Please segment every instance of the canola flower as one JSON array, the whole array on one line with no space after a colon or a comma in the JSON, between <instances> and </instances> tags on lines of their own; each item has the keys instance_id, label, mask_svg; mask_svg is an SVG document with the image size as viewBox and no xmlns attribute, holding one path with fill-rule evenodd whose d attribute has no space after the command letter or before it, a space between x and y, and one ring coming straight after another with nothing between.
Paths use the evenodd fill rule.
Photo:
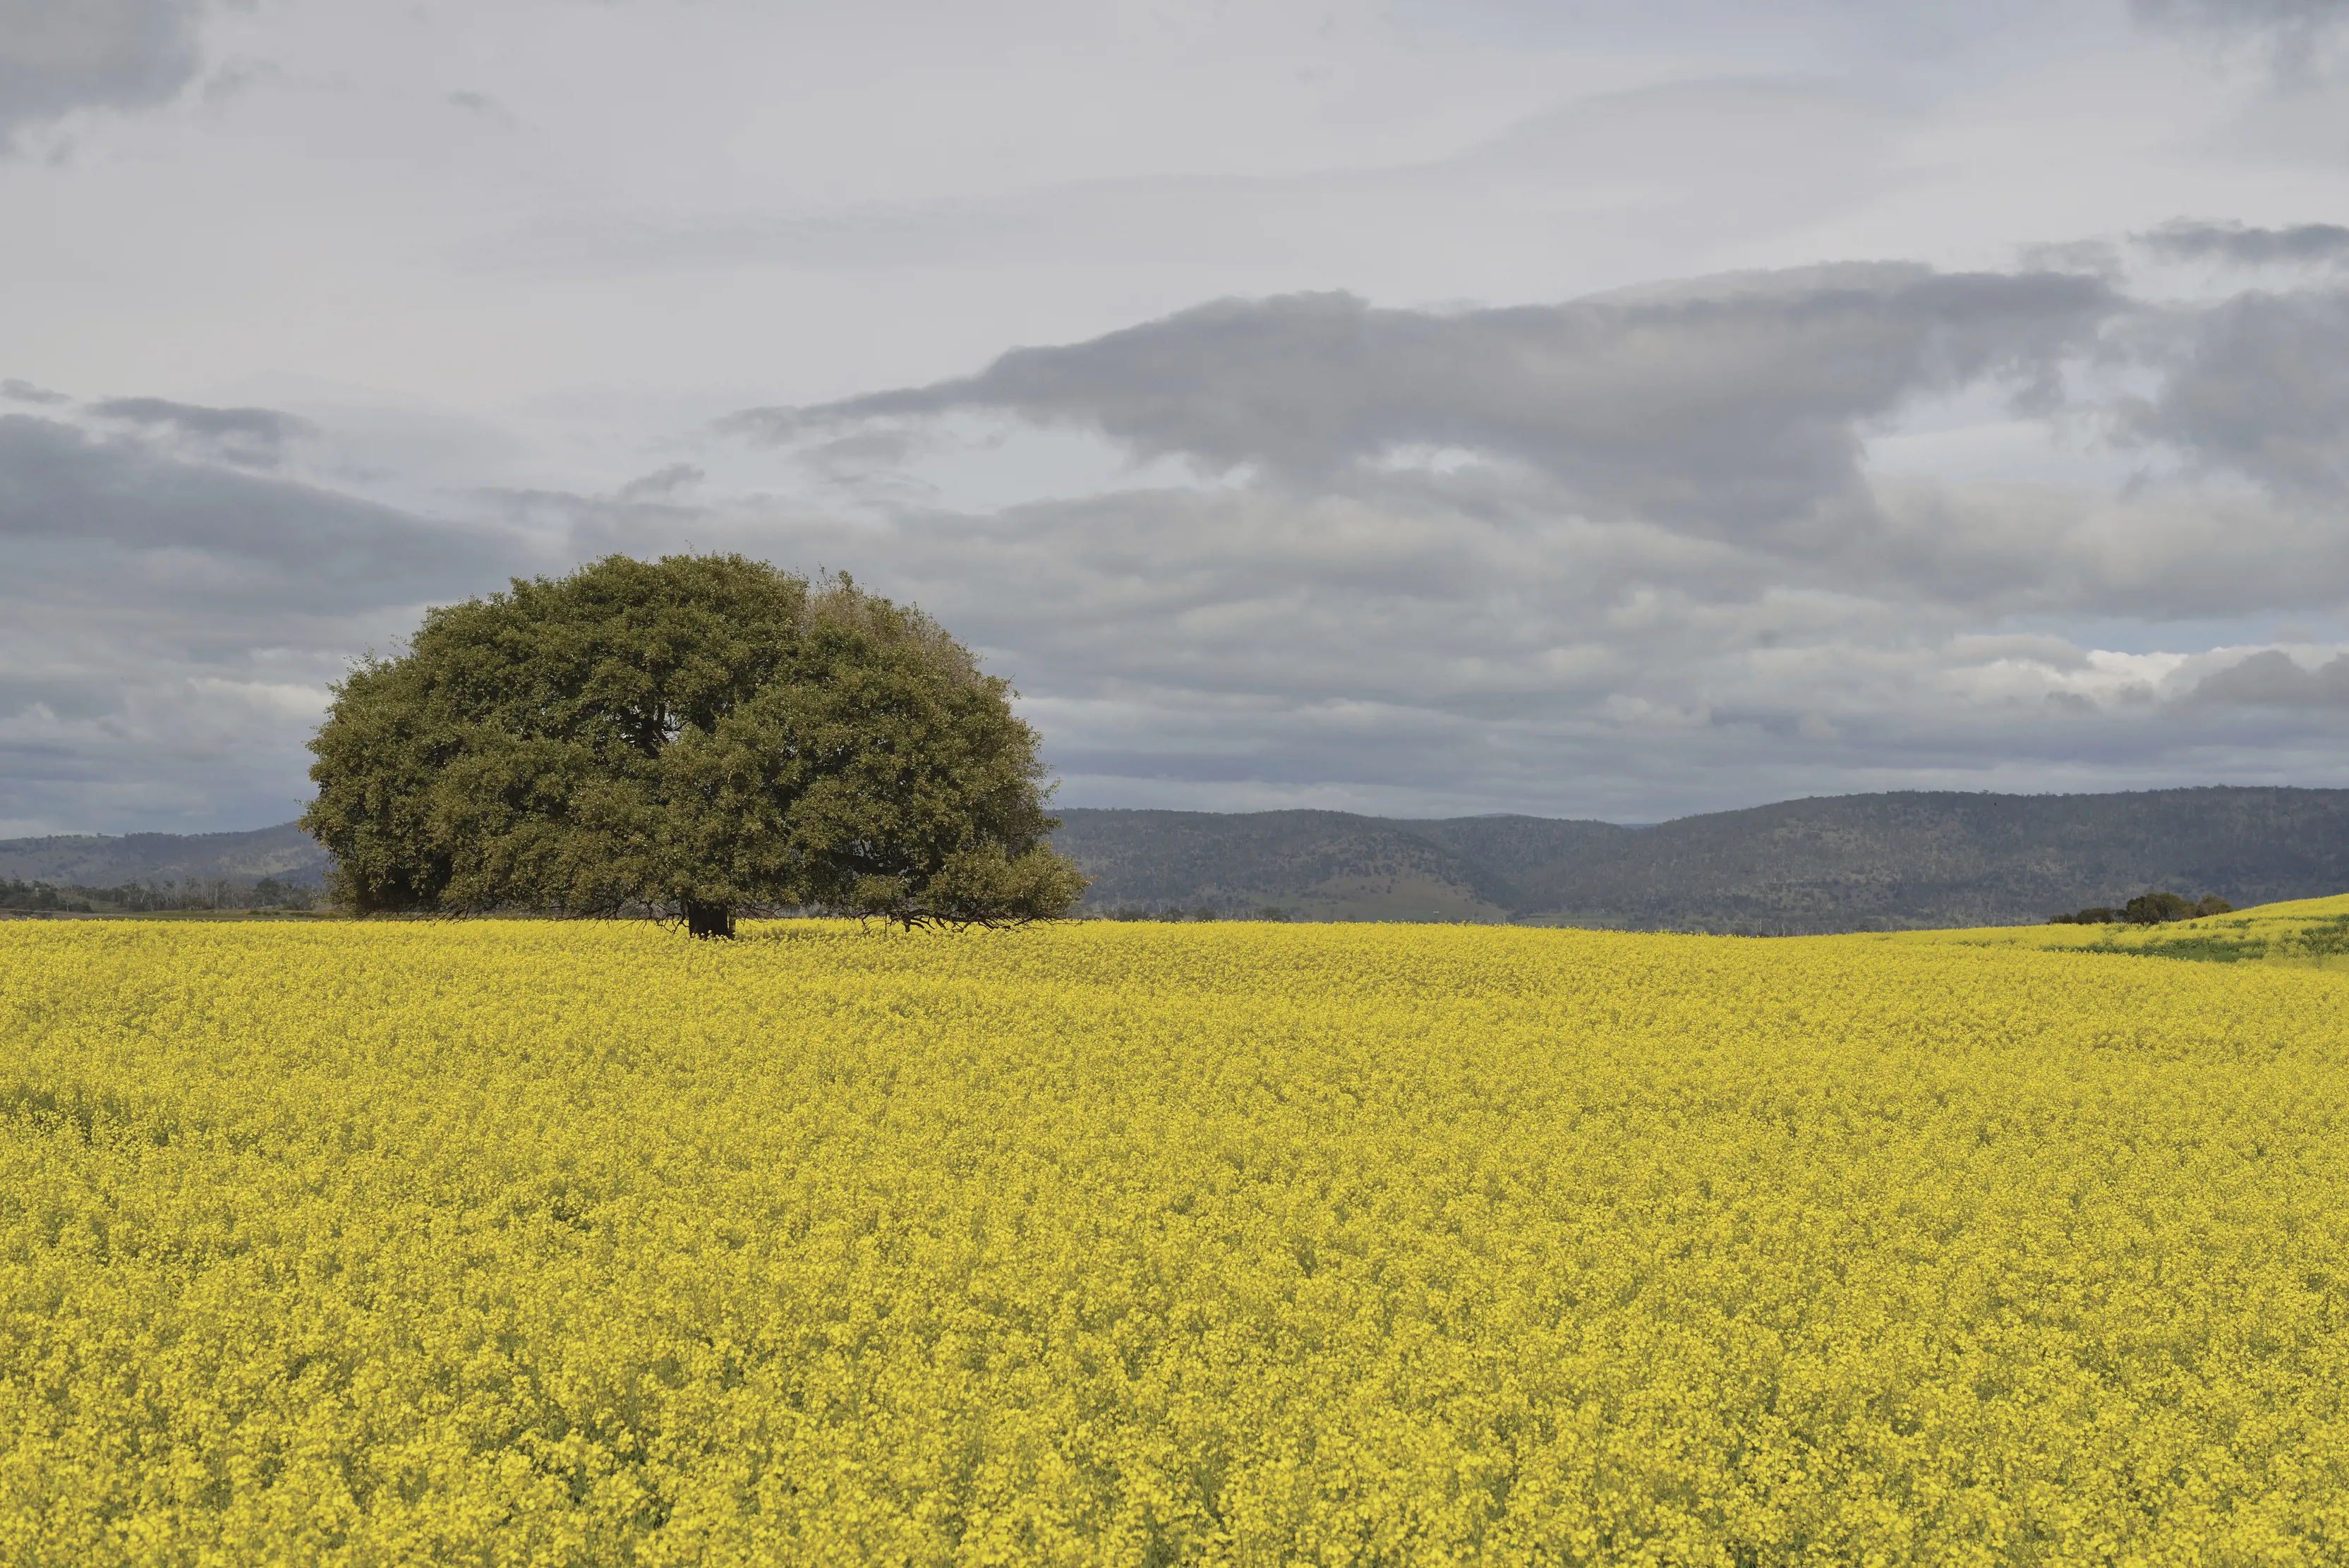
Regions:
<instances>
[{"instance_id":1,"label":"canola flower","mask_svg":"<svg viewBox=\"0 0 2349 1568\"><path fill-rule=\"evenodd\" d=\"M2041 926L1901 933L1887 940L1983 946L2028 946L2218 962L2255 962L2306 968L2349 970L2349 895L2270 904L2240 911L2159 925Z\"/></svg>"},{"instance_id":2,"label":"canola flower","mask_svg":"<svg viewBox=\"0 0 2349 1568\"><path fill-rule=\"evenodd\" d=\"M280 926L12 923L0 937L0 1562L13 1563L2336 1563L2349 1560L2349 1001L2340 974L2265 964L2158 962L2028 945L1850 938L1765 940L1466 928L1081 925L956 939L779 923L725 946L635 926L502 923Z\"/></svg>"}]
</instances>

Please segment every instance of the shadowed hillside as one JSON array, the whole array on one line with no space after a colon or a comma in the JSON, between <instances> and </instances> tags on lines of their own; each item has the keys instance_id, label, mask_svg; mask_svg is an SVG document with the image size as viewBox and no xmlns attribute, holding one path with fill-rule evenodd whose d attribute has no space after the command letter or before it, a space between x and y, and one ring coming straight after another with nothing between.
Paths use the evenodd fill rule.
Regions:
<instances>
[{"instance_id":1,"label":"shadowed hillside","mask_svg":"<svg viewBox=\"0 0 2349 1568\"><path fill-rule=\"evenodd\" d=\"M1632 830L1604 823L1510 816L1418 823L1309 810L1239 814L1082 809L1061 811L1066 825L1054 842L1094 879L1085 903L1092 909L1206 908L1228 916L1274 906L1307 919L1504 919L1523 902L1522 870L1559 864L1597 842L1632 836Z\"/></svg>"},{"instance_id":2,"label":"shadowed hillside","mask_svg":"<svg viewBox=\"0 0 2349 1568\"><path fill-rule=\"evenodd\" d=\"M0 878L103 888L151 880L250 883L268 875L288 884L320 885L329 860L326 851L292 823L254 831L197 835L63 836L0 841Z\"/></svg>"},{"instance_id":3,"label":"shadowed hillside","mask_svg":"<svg viewBox=\"0 0 2349 1568\"><path fill-rule=\"evenodd\" d=\"M2211 787L2106 795L2036 796L1917 793L1812 799L1671 821L1530 877L1518 914L1609 926L1808 931L1912 929L2035 921L2068 907L2118 902L2153 888L2217 893L2240 906L2323 895L2349 888L2349 791Z\"/></svg>"},{"instance_id":4,"label":"shadowed hillside","mask_svg":"<svg viewBox=\"0 0 2349 1568\"><path fill-rule=\"evenodd\" d=\"M2349 790L2208 788L2110 794L2029 796L1923 792L1817 798L1686 818L1638 831L1599 823L1506 816L1413 822L1316 811L1233 815L1069 810L1059 844L1096 878L1089 908L1210 908L1227 914L1271 904L1320 919L1497 919L1656 929L1804 932L2020 923L2164 887L2193 897L2215 892L2241 906L2349 889Z\"/></svg>"}]
</instances>

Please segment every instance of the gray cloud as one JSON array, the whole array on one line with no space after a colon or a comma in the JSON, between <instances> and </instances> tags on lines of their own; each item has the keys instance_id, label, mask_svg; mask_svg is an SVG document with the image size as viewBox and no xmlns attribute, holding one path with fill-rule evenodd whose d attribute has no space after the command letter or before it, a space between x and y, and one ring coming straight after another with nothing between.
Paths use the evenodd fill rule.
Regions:
<instances>
[{"instance_id":1,"label":"gray cloud","mask_svg":"<svg viewBox=\"0 0 2349 1568\"><path fill-rule=\"evenodd\" d=\"M1874 786L2102 787L2180 776L2303 777L2341 763L2321 711L2224 702L2226 657L2101 653L2091 641L2009 625L2215 623L2292 607L2324 619L2349 602L2349 535L2304 499L2327 476L2333 415L2319 406L2299 450L2260 440L2292 429L2257 399L2311 395L2269 362L2279 342L2300 341L2321 385L2332 337L2264 323L2272 307L2325 320L2325 296L2255 296L2161 316L2080 276L1945 277L1914 267L1875 266L1701 281L1545 307L1454 314L1378 310L1342 295L1222 303L1068 348L1014 351L973 377L808 409L750 410L729 427L822 462L834 441L943 435L946 418L976 411L1098 431L1140 457L1179 457L1241 478L1219 489L1130 492L965 517L900 499L878 528L795 521L747 534L854 570L936 610L1039 696L1037 714L1083 802L1307 803L1595 811L1644 819L1739 798ZM2157 378L2158 396L2121 410L2128 434L2273 482L2270 493L2149 476L2127 488L1889 478L1860 462L1872 431L1916 398L2002 380L2041 412L2065 406L2060 379L2116 365ZM1479 455L1461 463L1385 462L1400 450L1461 448Z\"/></svg>"},{"instance_id":2,"label":"gray cloud","mask_svg":"<svg viewBox=\"0 0 2349 1568\"><path fill-rule=\"evenodd\" d=\"M509 129L514 128L515 121L510 111L495 99L480 91L458 90L443 94L442 101L450 107Z\"/></svg>"},{"instance_id":3,"label":"gray cloud","mask_svg":"<svg viewBox=\"0 0 2349 1568\"><path fill-rule=\"evenodd\" d=\"M2349 227L2326 223L2308 223L2279 228L2178 220L2137 236L2137 242L2158 254L2186 260L2216 260L2243 266L2331 263L2349 254Z\"/></svg>"},{"instance_id":4,"label":"gray cloud","mask_svg":"<svg viewBox=\"0 0 2349 1568\"><path fill-rule=\"evenodd\" d=\"M1878 482L1881 524L1856 548L1819 566L1818 580L1839 590L1923 603L1982 622L2010 617L2168 623L2233 620L2284 609L2325 615L2349 601L2349 535L2323 511L2260 493L2217 493L2191 483L2156 483L2104 493L2055 485L1967 484L1906 479ZM1787 567L1774 561L1756 568L1776 576Z\"/></svg>"},{"instance_id":5,"label":"gray cloud","mask_svg":"<svg viewBox=\"0 0 2349 1568\"><path fill-rule=\"evenodd\" d=\"M2266 34L2303 35L2333 25L2349 16L2349 0L2131 0L2130 10L2142 21L2155 25L2185 26Z\"/></svg>"},{"instance_id":6,"label":"gray cloud","mask_svg":"<svg viewBox=\"0 0 2349 1568\"><path fill-rule=\"evenodd\" d=\"M15 401L48 406L63 405L72 400L64 394L45 389L21 379L10 378L0 381L0 396Z\"/></svg>"},{"instance_id":7,"label":"gray cloud","mask_svg":"<svg viewBox=\"0 0 2349 1568\"><path fill-rule=\"evenodd\" d=\"M2131 0L2130 14L2143 26L2208 41L2224 54L2263 61L2276 92L2265 113L2255 112L2233 129L2226 140L2248 142L2272 137L2277 145L2309 149L2325 117L2319 108L2327 94L2306 90L2333 81L2341 60L2342 23L2349 17L2349 0Z\"/></svg>"},{"instance_id":8,"label":"gray cloud","mask_svg":"<svg viewBox=\"0 0 2349 1568\"><path fill-rule=\"evenodd\" d=\"M2087 512L2058 496L1950 495L1932 515L1893 495L1876 557L1789 557L1763 540L1699 538L1643 524L1563 516L1532 479L1364 494L1285 493L1272 487L1127 492L974 515L915 511L856 524L745 503L707 510L688 524L582 509L577 548L658 549L688 525L700 547L742 548L802 568L829 565L933 611L1020 687L1074 804L1338 805L1411 811L1514 809L1644 819L1744 800L1870 787L2107 787L2213 774L2215 708L2177 701L2222 660L2104 654L2063 634L1991 631L2009 614L2085 615L2265 599L2278 585L2339 601L2349 580L2338 543L2293 538L2284 523L2255 511ZM2273 755L2227 752L2225 768L2268 767L2302 740L2287 715L2253 738ZM1960 541L1938 557L1924 544L1947 533Z\"/></svg>"},{"instance_id":9,"label":"gray cloud","mask_svg":"<svg viewBox=\"0 0 2349 1568\"><path fill-rule=\"evenodd\" d=\"M499 576L516 546L495 532L438 523L314 487L243 474L160 455L135 441L98 441L71 426L27 415L0 416L0 538L13 546L43 540L194 560L232 562L241 592L255 602L292 593L319 610L402 601Z\"/></svg>"},{"instance_id":10,"label":"gray cloud","mask_svg":"<svg viewBox=\"0 0 2349 1568\"><path fill-rule=\"evenodd\" d=\"M2337 496L2349 483L2349 291L2323 289L2282 294L2246 293L2197 315L2185 348L2158 393L2128 412L2125 427L2137 437L2168 442L2202 463L2233 470L2292 493Z\"/></svg>"},{"instance_id":11,"label":"gray cloud","mask_svg":"<svg viewBox=\"0 0 2349 1568\"><path fill-rule=\"evenodd\" d=\"M2349 708L2349 656L2337 657L2312 672L2279 649L2261 651L2202 679L2189 695L2192 701L2207 704L2295 708L2311 707Z\"/></svg>"},{"instance_id":12,"label":"gray cloud","mask_svg":"<svg viewBox=\"0 0 2349 1568\"><path fill-rule=\"evenodd\" d=\"M2026 272L2049 272L2095 277L2108 284L2116 284L2127 271L2120 247L2110 240L2098 238L2075 241L2033 243L2018 247L2017 257L2021 269Z\"/></svg>"},{"instance_id":13,"label":"gray cloud","mask_svg":"<svg viewBox=\"0 0 2349 1568\"><path fill-rule=\"evenodd\" d=\"M678 462L665 466L626 483L615 493L623 502L661 501L671 500L698 485L707 476L704 470L691 463Z\"/></svg>"},{"instance_id":14,"label":"gray cloud","mask_svg":"<svg viewBox=\"0 0 2349 1568\"><path fill-rule=\"evenodd\" d=\"M109 399L90 405L91 414L171 434L208 449L212 454L242 466L274 467L289 441L316 432L309 421L281 411L254 407L217 408L189 404L151 397Z\"/></svg>"},{"instance_id":15,"label":"gray cloud","mask_svg":"<svg viewBox=\"0 0 2349 1568\"><path fill-rule=\"evenodd\" d=\"M191 80L199 67L198 35L204 0L0 0L0 151L21 130L88 108L135 109L168 100Z\"/></svg>"},{"instance_id":16,"label":"gray cloud","mask_svg":"<svg viewBox=\"0 0 2349 1568\"><path fill-rule=\"evenodd\" d=\"M728 422L735 431L780 441L843 426L981 410L1097 431L1143 457L1182 456L1217 472L1249 466L1299 486L1330 485L1402 448L1456 448L1532 466L1599 511L1710 530L1800 524L1857 498L1859 426L1918 395L1998 377L2033 384L2120 306L2106 285L2073 275L1941 275L1889 264L1728 278L1549 306L1441 314L1373 307L1341 293L1216 303L1074 346L1012 350L975 377L808 409L749 410Z\"/></svg>"},{"instance_id":17,"label":"gray cloud","mask_svg":"<svg viewBox=\"0 0 2349 1568\"><path fill-rule=\"evenodd\" d=\"M507 575L557 564L526 531L439 521L333 492L171 454L140 438L101 439L58 421L22 414L0 416L0 822L113 829L137 826L236 826L285 819L297 810L305 760L300 748L345 661L371 644L384 648L413 627L420 605L498 588ZM254 433L231 419L228 436ZM170 433L175 418L148 421Z\"/></svg>"}]
</instances>

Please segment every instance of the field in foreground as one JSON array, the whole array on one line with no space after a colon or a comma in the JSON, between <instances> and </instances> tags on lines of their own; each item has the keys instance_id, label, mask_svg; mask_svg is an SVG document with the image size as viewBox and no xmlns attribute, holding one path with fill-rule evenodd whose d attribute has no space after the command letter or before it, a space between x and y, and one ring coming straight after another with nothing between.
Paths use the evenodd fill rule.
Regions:
<instances>
[{"instance_id":1,"label":"field in foreground","mask_svg":"<svg viewBox=\"0 0 2349 1568\"><path fill-rule=\"evenodd\" d=\"M623 926L25 924L0 932L0 1562L54 1563L2341 1563L2349 1543L2349 978L2317 970L1868 937L1760 940L1459 928L1109 925L944 940L774 925L729 947Z\"/></svg>"}]
</instances>

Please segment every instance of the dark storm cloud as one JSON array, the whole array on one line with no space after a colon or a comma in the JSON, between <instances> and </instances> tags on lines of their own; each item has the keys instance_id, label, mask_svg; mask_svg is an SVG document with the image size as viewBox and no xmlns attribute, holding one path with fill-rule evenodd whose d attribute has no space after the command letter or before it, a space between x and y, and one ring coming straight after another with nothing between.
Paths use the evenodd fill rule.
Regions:
<instances>
[{"instance_id":1,"label":"dark storm cloud","mask_svg":"<svg viewBox=\"0 0 2349 1568\"><path fill-rule=\"evenodd\" d=\"M974 377L802 410L750 410L729 422L735 431L780 441L856 423L984 410L1097 431L1143 457L1181 456L1215 472L1250 467L1293 486L1329 485L1402 449L1464 449L1542 471L1589 508L1712 531L1785 524L1856 497L1861 424L1914 397L1995 377L2035 384L2120 306L2105 283L2072 275L1937 275L1923 267L1883 265L1735 277L1565 304L1444 314L1375 307L1343 293L1215 303L1072 347L1012 350Z\"/></svg>"},{"instance_id":2,"label":"dark storm cloud","mask_svg":"<svg viewBox=\"0 0 2349 1568\"><path fill-rule=\"evenodd\" d=\"M2289 493L2333 497L2349 485L2349 291L2329 290L2241 294L2200 314L2159 391L2127 414L2127 428L2135 435L2168 443L2203 464L2233 470Z\"/></svg>"},{"instance_id":3,"label":"dark storm cloud","mask_svg":"<svg viewBox=\"0 0 2349 1568\"><path fill-rule=\"evenodd\" d=\"M0 150L5 150L18 131L87 108L134 109L166 101L186 85L199 67L198 35L203 0L0 0Z\"/></svg>"},{"instance_id":4,"label":"dark storm cloud","mask_svg":"<svg viewBox=\"0 0 2349 1568\"><path fill-rule=\"evenodd\" d=\"M2349 254L2349 227L2327 223L2307 223L2281 228L2251 227L2239 223L2201 223L2179 220L2137 236L2138 242L2157 253L2185 260L2216 260L2245 266L2318 264L2334 261Z\"/></svg>"},{"instance_id":5,"label":"dark storm cloud","mask_svg":"<svg viewBox=\"0 0 2349 1568\"><path fill-rule=\"evenodd\" d=\"M211 453L243 466L273 466L290 441L315 431L307 421L276 410L255 407L214 408L147 397L106 400L91 405L90 411L100 417L172 434L210 450Z\"/></svg>"}]
</instances>

